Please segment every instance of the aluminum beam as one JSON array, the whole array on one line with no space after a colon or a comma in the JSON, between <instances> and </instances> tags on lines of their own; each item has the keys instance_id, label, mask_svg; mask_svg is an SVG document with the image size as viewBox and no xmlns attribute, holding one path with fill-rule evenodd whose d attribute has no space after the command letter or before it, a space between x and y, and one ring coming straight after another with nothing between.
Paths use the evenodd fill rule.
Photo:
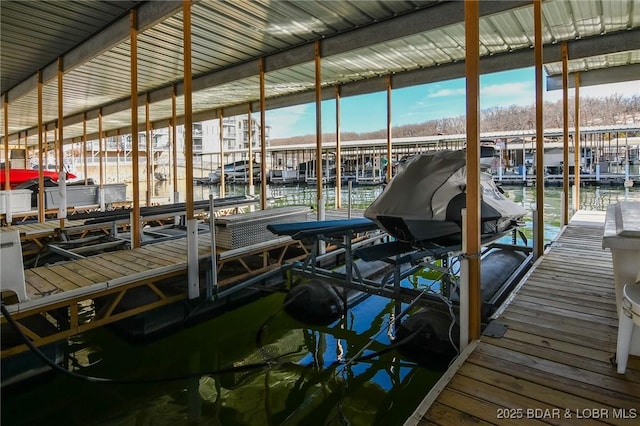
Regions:
<instances>
[{"instance_id":1,"label":"aluminum beam","mask_svg":"<svg viewBox=\"0 0 640 426\"><path fill-rule=\"evenodd\" d=\"M600 69L588 71L580 72L580 87L604 84L638 80L640 77L640 64L629 64L631 65L618 66L605 69ZM562 75L556 75L546 77L547 87L547 91L562 89ZM574 79L575 73L570 73L569 83L568 88L575 88ZM640 85L638 89L640 92Z\"/></svg>"}]
</instances>

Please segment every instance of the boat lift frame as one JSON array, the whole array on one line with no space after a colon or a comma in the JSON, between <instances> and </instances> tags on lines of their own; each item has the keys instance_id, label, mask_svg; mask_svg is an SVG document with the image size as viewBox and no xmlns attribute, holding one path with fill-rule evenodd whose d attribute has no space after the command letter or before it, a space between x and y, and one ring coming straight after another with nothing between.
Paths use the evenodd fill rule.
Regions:
<instances>
[{"instance_id":1,"label":"boat lift frame","mask_svg":"<svg viewBox=\"0 0 640 426\"><path fill-rule=\"evenodd\" d=\"M315 222L301 223L289 229L287 225L273 225L269 228L273 233L290 235L295 239L304 239L311 240L311 251L304 261L293 263L292 272L306 278L321 278L336 286L380 296L406 303L417 301L419 305L448 310L440 296L400 286L401 281L424 267L442 272L445 286L444 297L450 300L451 292L455 286L448 273L448 260L462 249L458 246L445 247L436 245L418 249L405 242L394 240L386 233L379 230L373 223L369 226L361 219L333 221ZM527 254L521 265L513 272L491 298L483 303L483 318L488 318L513 284L522 277L533 261L532 248L515 245L518 233L526 240L518 228L513 228L512 233L512 244L491 243L486 246L481 255L495 248L517 250ZM366 261L384 261L393 267L379 282L363 277L356 258ZM344 254L345 273L330 270L321 266L329 258ZM320 241L339 248L324 254L319 253ZM441 260L442 266L435 264ZM373 235L366 236L373 230Z\"/></svg>"}]
</instances>

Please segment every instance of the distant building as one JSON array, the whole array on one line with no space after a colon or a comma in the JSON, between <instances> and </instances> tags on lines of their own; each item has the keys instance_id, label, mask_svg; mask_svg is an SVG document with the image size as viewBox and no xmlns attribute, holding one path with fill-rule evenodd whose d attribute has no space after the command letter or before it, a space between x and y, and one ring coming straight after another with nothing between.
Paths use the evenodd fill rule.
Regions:
<instances>
[{"instance_id":1,"label":"distant building","mask_svg":"<svg viewBox=\"0 0 640 426\"><path fill-rule=\"evenodd\" d=\"M248 117L243 116L224 117L222 121L222 148L225 153L236 152L247 152L249 147L250 135L252 149L255 153L259 153L261 140L260 133L260 122L254 119L250 123ZM210 153L220 153L220 120L214 119L193 124L193 154ZM184 148L184 128L180 128L178 138L178 149ZM266 127L266 147L270 146L270 140L269 135L270 127Z\"/></svg>"},{"instance_id":2,"label":"distant building","mask_svg":"<svg viewBox=\"0 0 640 426\"><path fill-rule=\"evenodd\" d=\"M244 159L248 155L249 141L249 135L251 135L251 144L255 159L259 158L261 139L260 134L260 122L252 118L250 124L248 116L240 116L224 117L222 121L222 151L235 159ZM192 135L194 155L220 153L221 148L220 139L220 120L214 119L206 121L194 123ZM115 158L118 154L122 155L124 161L129 157L132 149L132 140L129 134L116 137L111 136L104 139L103 144L106 149L106 158ZM170 150L170 130L165 128L151 130L151 149L155 152ZM99 145L98 140L87 142L87 156L91 162L99 156ZM185 144L184 139L185 135L184 126L179 125L176 132L177 147L178 153L184 153ZM147 149L146 138L146 132L139 132L139 151L143 156ZM270 127L266 126L266 146L270 147Z\"/></svg>"}]
</instances>

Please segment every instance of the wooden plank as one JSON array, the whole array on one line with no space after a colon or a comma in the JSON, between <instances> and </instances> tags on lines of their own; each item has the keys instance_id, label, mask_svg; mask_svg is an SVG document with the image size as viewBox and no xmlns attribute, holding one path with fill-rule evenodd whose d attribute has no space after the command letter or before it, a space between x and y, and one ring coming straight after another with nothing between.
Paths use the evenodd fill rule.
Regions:
<instances>
[{"instance_id":1,"label":"wooden plank","mask_svg":"<svg viewBox=\"0 0 640 426\"><path fill-rule=\"evenodd\" d=\"M520 394L509 389L504 389L494 384L489 384L484 382L460 373L455 376L449 384L449 388L495 405L509 410L499 411L496 414L505 413L511 413L515 412L515 418L521 422L525 422L532 425L545 423L560 426L566 425L567 422L563 415L565 412L565 407L557 405L559 401L555 401L553 404L537 399L530 398L527 393ZM547 418L543 419L537 419L535 413L536 408L553 413L557 413L557 415L551 415ZM604 424L601 422L593 422L586 420L583 424L597 426Z\"/></svg>"},{"instance_id":2,"label":"wooden plank","mask_svg":"<svg viewBox=\"0 0 640 426\"><path fill-rule=\"evenodd\" d=\"M78 265L84 268L92 269L103 276L108 280L116 278L123 276L123 273L120 271L112 269L115 265L109 264L110 267L106 267L99 262L100 258L95 256L75 261L74 264Z\"/></svg>"},{"instance_id":3,"label":"wooden plank","mask_svg":"<svg viewBox=\"0 0 640 426\"><path fill-rule=\"evenodd\" d=\"M96 283L82 275L77 273L70 269L66 267L66 262L63 262L55 264L49 266L45 266L56 272L59 275L63 277L67 280L72 282L79 287L84 287Z\"/></svg>"},{"instance_id":4,"label":"wooden plank","mask_svg":"<svg viewBox=\"0 0 640 426\"><path fill-rule=\"evenodd\" d=\"M546 312L534 309L526 309L510 309L504 312L501 318L514 319L524 322L528 321L539 326L550 327L556 327L561 330L566 329L578 333L587 329L601 333L605 335L610 334L617 335L617 324L605 324L595 319L588 320L572 318L556 313Z\"/></svg>"},{"instance_id":5,"label":"wooden plank","mask_svg":"<svg viewBox=\"0 0 640 426\"><path fill-rule=\"evenodd\" d=\"M502 316L499 321L508 326L509 330L520 331L539 336L560 340L571 343L582 344L595 348L604 348L615 347L616 341L612 331L608 332L600 332L585 328L584 326L580 326L572 328L565 326L560 327L554 324L543 324L536 322L530 317L524 317L528 320L517 320L511 317Z\"/></svg>"},{"instance_id":6,"label":"wooden plank","mask_svg":"<svg viewBox=\"0 0 640 426\"><path fill-rule=\"evenodd\" d=\"M115 263L112 258L106 259L101 256L95 256L91 258L94 263L103 267L111 270L118 274L115 278L133 274L139 271L130 268L122 262Z\"/></svg>"},{"instance_id":7,"label":"wooden plank","mask_svg":"<svg viewBox=\"0 0 640 426\"><path fill-rule=\"evenodd\" d=\"M574 297L580 297L589 300L605 300L610 303L615 300L615 294L609 289L594 286L587 283L581 284L572 283L569 285L548 280L544 280L537 276L531 276L527 281L527 285L519 291L535 291L544 292L553 296L565 294Z\"/></svg>"},{"instance_id":8,"label":"wooden plank","mask_svg":"<svg viewBox=\"0 0 640 426\"><path fill-rule=\"evenodd\" d=\"M123 266L127 268L136 272L141 272L148 271L150 268L140 265L134 261L137 259L131 259L128 255L124 255L119 252L111 252L102 256L101 256L103 260L111 262L115 264L119 267Z\"/></svg>"},{"instance_id":9,"label":"wooden plank","mask_svg":"<svg viewBox=\"0 0 640 426\"><path fill-rule=\"evenodd\" d=\"M140 254L135 250L127 250L112 252L114 256L127 261L134 263L145 270L157 269L168 264L159 260L154 256L144 256L144 254Z\"/></svg>"},{"instance_id":10,"label":"wooden plank","mask_svg":"<svg viewBox=\"0 0 640 426\"><path fill-rule=\"evenodd\" d=\"M139 249L141 252L149 254L151 256L156 256L162 258L166 260L172 260L175 264L180 263L186 262L186 252L173 253L162 246L157 246L155 243L150 245L145 245Z\"/></svg>"},{"instance_id":11,"label":"wooden plank","mask_svg":"<svg viewBox=\"0 0 640 426\"><path fill-rule=\"evenodd\" d=\"M85 277L93 283L99 283L107 281L110 279L110 276L102 274L94 265L89 265L85 263L83 264L76 261L72 262L68 262L64 264L64 267L80 275Z\"/></svg>"},{"instance_id":12,"label":"wooden plank","mask_svg":"<svg viewBox=\"0 0 640 426\"><path fill-rule=\"evenodd\" d=\"M555 313L559 315L586 321L593 321L593 316L586 313L567 311L560 308L522 301L516 298L511 304L511 306L548 313ZM610 318L602 316L599 316L597 320L609 325L617 326L617 319Z\"/></svg>"},{"instance_id":13,"label":"wooden plank","mask_svg":"<svg viewBox=\"0 0 640 426\"><path fill-rule=\"evenodd\" d=\"M513 329L508 329L503 338L541 347L559 352L571 354L581 357L586 357L601 362L605 363L609 366L612 353L615 352L615 345L606 344L606 346L594 347L590 343L585 337L581 343L577 338L575 342L567 342L567 338L566 334L558 333L558 336L566 340L555 339L545 335L542 336L520 331Z\"/></svg>"},{"instance_id":14,"label":"wooden plank","mask_svg":"<svg viewBox=\"0 0 640 426\"><path fill-rule=\"evenodd\" d=\"M542 304L547 300L563 300L569 303L588 303L601 310L611 311L615 313L615 295L611 290L605 295L590 291L583 291L573 288L569 291L559 289L551 285L541 286L534 282L528 281L526 288L521 288L518 293L532 297L539 297Z\"/></svg>"},{"instance_id":15,"label":"wooden plank","mask_svg":"<svg viewBox=\"0 0 640 426\"><path fill-rule=\"evenodd\" d=\"M68 280L56 273L56 271L49 268L45 266L33 269L31 270L43 279L51 284L61 291L74 290L80 287L73 282Z\"/></svg>"},{"instance_id":16,"label":"wooden plank","mask_svg":"<svg viewBox=\"0 0 640 426\"><path fill-rule=\"evenodd\" d=\"M544 263L543 265L536 268L532 275L554 279L562 279L562 282L579 284L588 283L596 286L605 287L609 286L613 279L613 275L600 274L596 275L586 270L570 269L566 269L560 268L550 263Z\"/></svg>"},{"instance_id":17,"label":"wooden plank","mask_svg":"<svg viewBox=\"0 0 640 426\"><path fill-rule=\"evenodd\" d=\"M543 267L536 268L536 271L530 274L544 282L544 280L557 280L556 284L575 285L583 285L588 284L597 289L600 288L611 288L611 284L613 281L613 276L597 275L591 275L587 272L572 270L564 270L548 265L543 265Z\"/></svg>"},{"instance_id":18,"label":"wooden plank","mask_svg":"<svg viewBox=\"0 0 640 426\"><path fill-rule=\"evenodd\" d=\"M474 364L468 362L458 371L459 375L481 381L488 385L497 387L505 391L524 396L533 395L542 403L557 407L559 411L554 411L547 413L557 420L566 421L566 409L572 411L586 409L605 409L610 415L618 406L607 405L598 400L588 399L558 390L554 388L516 377ZM628 424L628 420L620 419L615 419L611 416L605 420L607 424L623 425ZM602 424L602 422L590 419L580 419L580 424ZM540 420L546 421L544 413L535 412L531 413ZM534 406L533 409L543 407Z\"/></svg>"},{"instance_id":19,"label":"wooden plank","mask_svg":"<svg viewBox=\"0 0 640 426\"><path fill-rule=\"evenodd\" d=\"M594 275L587 272L572 270L563 270L546 264L538 268L530 275L542 280L562 280L555 283L568 285L571 284L583 285L588 284L597 289L602 288L610 288L613 280L613 276L603 275Z\"/></svg>"},{"instance_id":20,"label":"wooden plank","mask_svg":"<svg viewBox=\"0 0 640 426\"><path fill-rule=\"evenodd\" d=\"M163 266L174 265L177 263L175 258L171 259L163 256L159 256L155 253L138 248L139 249L129 250L127 252L130 256L146 261L150 261L157 265Z\"/></svg>"},{"instance_id":21,"label":"wooden plank","mask_svg":"<svg viewBox=\"0 0 640 426\"><path fill-rule=\"evenodd\" d=\"M500 418L504 408L510 408L500 406L465 394L456 390L446 387L435 401L445 406L462 411L468 415L486 422L503 425L511 425L515 426L522 425L522 419ZM452 424L446 423L440 419L434 418L433 420L435 424ZM427 412L427 419L431 419L431 413ZM507 416L510 413L506 412Z\"/></svg>"},{"instance_id":22,"label":"wooden plank","mask_svg":"<svg viewBox=\"0 0 640 426\"><path fill-rule=\"evenodd\" d=\"M538 266L531 276L542 280L546 279L550 280L554 280L558 283L563 283L567 285L571 283L578 284L589 284L595 288L604 288L611 287L611 283L614 277L600 276L595 276L587 272L573 271L575 270L565 271L561 270L548 264L544 264L543 266Z\"/></svg>"},{"instance_id":23,"label":"wooden plank","mask_svg":"<svg viewBox=\"0 0 640 426\"><path fill-rule=\"evenodd\" d=\"M186 250L187 252L186 242L184 245L170 244L157 243L155 244L151 244L145 247L145 249L150 250L157 252L160 252L174 256L178 258L184 258L186 262Z\"/></svg>"},{"instance_id":24,"label":"wooden plank","mask_svg":"<svg viewBox=\"0 0 640 426\"><path fill-rule=\"evenodd\" d=\"M27 292L30 297L46 295L60 290L55 286L40 276L29 269L30 270L25 270L25 280L27 288Z\"/></svg>"},{"instance_id":25,"label":"wooden plank","mask_svg":"<svg viewBox=\"0 0 640 426\"><path fill-rule=\"evenodd\" d=\"M167 262L168 265L173 265L177 263L180 263L180 259L176 259L176 256L168 253L163 248L159 247L155 248L152 243L133 250L141 256L145 256L152 257L160 262Z\"/></svg>"},{"instance_id":26,"label":"wooden plank","mask_svg":"<svg viewBox=\"0 0 640 426\"><path fill-rule=\"evenodd\" d=\"M637 408L640 401L638 396L605 388L597 382L587 382L558 374L551 374L543 369L537 368L535 364L524 364L508 359L508 354L501 355L502 351L492 352L487 350L482 352L474 352L468 360L469 364L475 364L488 369L506 374L518 379L550 387L559 391L586 399L597 401L605 405L628 409Z\"/></svg>"},{"instance_id":27,"label":"wooden plank","mask_svg":"<svg viewBox=\"0 0 640 426\"><path fill-rule=\"evenodd\" d=\"M560 248L558 248L554 251L549 252L549 259L556 261L561 261L565 259L576 260L583 264L585 250L589 250L598 255L597 257L591 256L588 258L593 259L594 263L604 267L612 262L612 257L611 252L607 249L602 249L600 243L599 243L597 247L590 247L585 245L584 247L573 247L568 245L564 245Z\"/></svg>"},{"instance_id":28,"label":"wooden plank","mask_svg":"<svg viewBox=\"0 0 640 426\"><path fill-rule=\"evenodd\" d=\"M417 425L424 426L430 425L447 426L463 426L467 425L482 426L494 425L496 423L491 423L480 419L470 414L448 406L443 405L436 401L430 408L427 416L420 421Z\"/></svg>"},{"instance_id":29,"label":"wooden plank","mask_svg":"<svg viewBox=\"0 0 640 426\"><path fill-rule=\"evenodd\" d=\"M639 391L640 389L640 372L633 370L628 370L624 376L617 374L610 360L614 352L612 351L609 356L602 359L591 359L581 355L569 353L560 349L566 349L568 344L566 344L560 348L550 348L549 346L541 345L537 346L534 344L506 338L494 339L490 343L501 348L519 352L541 359L549 360L568 367L574 367L581 370L596 373L618 379L624 379L625 382L632 382L636 384Z\"/></svg>"},{"instance_id":30,"label":"wooden plank","mask_svg":"<svg viewBox=\"0 0 640 426\"><path fill-rule=\"evenodd\" d=\"M526 290L518 294L518 302L528 302L534 304L540 304L546 307L556 307L568 311L593 315L615 319L617 321L615 304L579 300L575 300L574 298L561 296L553 298L549 297L538 297L529 293Z\"/></svg>"},{"instance_id":31,"label":"wooden plank","mask_svg":"<svg viewBox=\"0 0 640 426\"><path fill-rule=\"evenodd\" d=\"M596 383L602 388L633 396L640 395L640 384L626 380L624 376L616 375L614 367L610 365L610 375L587 370L573 365L566 365L558 361L543 358L524 352L510 348L507 344L500 346L492 344L480 345L475 349L480 353L491 355L524 366L531 366L539 370L546 372L548 375L559 376L586 383ZM523 349L528 352L526 345L520 345L519 349ZM560 357L565 360L571 357ZM498 341L501 339L494 339L493 340Z\"/></svg>"},{"instance_id":32,"label":"wooden plank","mask_svg":"<svg viewBox=\"0 0 640 426\"><path fill-rule=\"evenodd\" d=\"M612 259L599 259L587 256L585 256L585 252L583 251L581 256L567 256L563 252L561 256L549 256L542 265L543 266L551 265L555 268L562 270L577 270L582 272L595 271L593 270L602 271L608 271L612 266Z\"/></svg>"},{"instance_id":33,"label":"wooden plank","mask_svg":"<svg viewBox=\"0 0 640 426\"><path fill-rule=\"evenodd\" d=\"M187 243L186 238L180 238L182 239L178 239L159 243L157 243L156 247L165 247L169 250L174 251L181 251L186 249L187 247Z\"/></svg>"},{"instance_id":34,"label":"wooden plank","mask_svg":"<svg viewBox=\"0 0 640 426\"><path fill-rule=\"evenodd\" d=\"M582 299L586 301L598 302L609 309L615 305L615 295L612 287L606 289L599 287L572 283L566 284L555 284L542 281L535 277L527 281L527 286L520 289L520 293L524 292L535 293L544 296L544 299L564 300Z\"/></svg>"}]
</instances>

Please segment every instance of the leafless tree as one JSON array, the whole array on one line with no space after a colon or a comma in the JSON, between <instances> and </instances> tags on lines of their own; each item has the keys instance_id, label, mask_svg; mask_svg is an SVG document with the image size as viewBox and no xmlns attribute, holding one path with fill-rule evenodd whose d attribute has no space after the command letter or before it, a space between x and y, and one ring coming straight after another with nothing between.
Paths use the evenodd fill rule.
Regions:
<instances>
[{"instance_id":1,"label":"leafless tree","mask_svg":"<svg viewBox=\"0 0 640 426\"><path fill-rule=\"evenodd\" d=\"M616 93L601 98L584 97L580 98L580 120L582 126L599 125L632 124L640 123L640 94L632 94L628 96ZM480 132L492 132L522 130L531 128L535 122L535 105L524 106L513 105L505 107L501 106L482 110L480 116ZM392 132L393 137L400 138L464 133L466 128L465 116L458 116L427 121L419 123L393 127ZM543 127L548 128L562 128L562 101L545 102L543 109ZM382 129L364 133L346 132L341 135L341 140L381 139L386 138L386 129ZM305 135L284 139L276 139L271 141L271 145L282 145L315 143L315 135ZM569 110L569 127L574 126L574 102L572 97L568 102ZM335 140L335 134L327 133L323 136L323 140Z\"/></svg>"}]
</instances>

